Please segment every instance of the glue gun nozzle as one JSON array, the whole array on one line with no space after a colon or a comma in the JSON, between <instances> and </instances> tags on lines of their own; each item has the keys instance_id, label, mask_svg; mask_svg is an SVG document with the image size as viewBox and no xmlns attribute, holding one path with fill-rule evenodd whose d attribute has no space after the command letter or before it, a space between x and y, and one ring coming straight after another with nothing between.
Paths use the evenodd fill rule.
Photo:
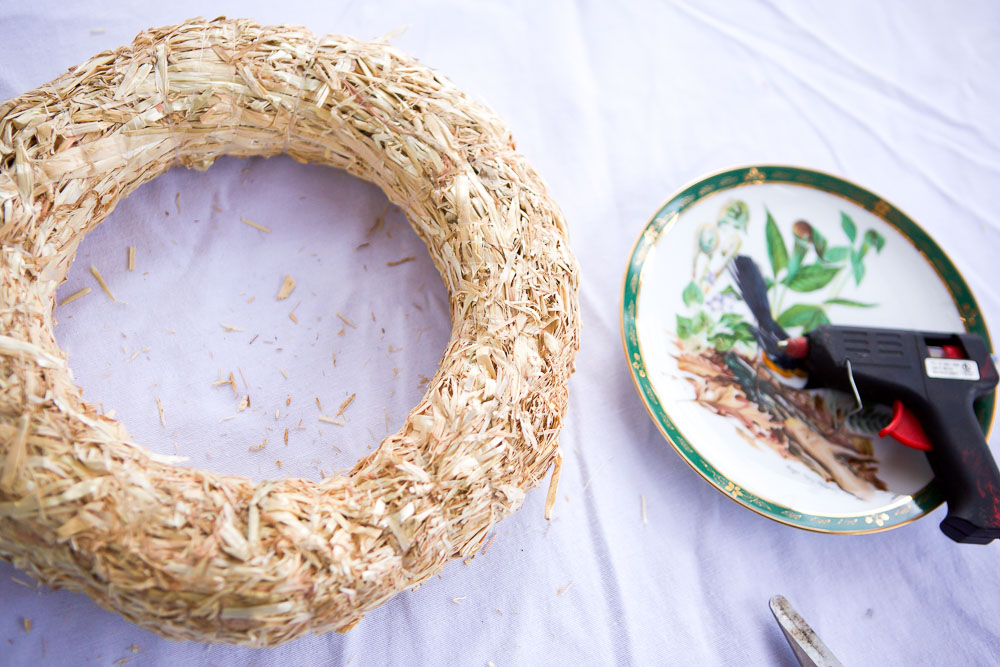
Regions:
<instances>
[{"instance_id":1,"label":"glue gun nozzle","mask_svg":"<svg viewBox=\"0 0 1000 667\"><path fill-rule=\"evenodd\" d=\"M777 345L780 351L788 357L792 359L804 359L808 356L809 348L809 340L804 336L799 336L779 341Z\"/></svg>"}]
</instances>

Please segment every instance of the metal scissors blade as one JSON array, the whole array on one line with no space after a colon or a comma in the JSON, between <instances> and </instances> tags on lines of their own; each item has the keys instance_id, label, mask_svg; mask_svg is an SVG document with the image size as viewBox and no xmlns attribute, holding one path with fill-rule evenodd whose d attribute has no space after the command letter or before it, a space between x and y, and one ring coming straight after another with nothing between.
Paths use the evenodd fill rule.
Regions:
<instances>
[{"instance_id":1,"label":"metal scissors blade","mask_svg":"<svg viewBox=\"0 0 1000 667\"><path fill-rule=\"evenodd\" d=\"M800 615L796 612L787 599L780 595L776 595L771 598L769 603L771 610L799 663L803 667L843 667L841 662L836 658L825 644Z\"/></svg>"}]
</instances>

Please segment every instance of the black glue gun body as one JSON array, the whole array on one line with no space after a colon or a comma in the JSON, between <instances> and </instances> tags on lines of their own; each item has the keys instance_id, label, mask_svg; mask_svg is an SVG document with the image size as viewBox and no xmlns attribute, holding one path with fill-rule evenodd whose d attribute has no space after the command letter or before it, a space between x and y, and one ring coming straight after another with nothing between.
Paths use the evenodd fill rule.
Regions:
<instances>
[{"instance_id":1,"label":"black glue gun body","mask_svg":"<svg viewBox=\"0 0 1000 667\"><path fill-rule=\"evenodd\" d=\"M894 406L894 422L882 430L905 443L924 450L949 507L940 529L956 542L985 544L1000 536L1000 474L974 412L973 401L991 393L998 383L997 370L982 338L973 334L948 334L826 325L812 330L798 342L798 353L809 376L809 386L833 388L857 395L863 401ZM786 351L795 353L796 343L789 339Z\"/></svg>"}]
</instances>

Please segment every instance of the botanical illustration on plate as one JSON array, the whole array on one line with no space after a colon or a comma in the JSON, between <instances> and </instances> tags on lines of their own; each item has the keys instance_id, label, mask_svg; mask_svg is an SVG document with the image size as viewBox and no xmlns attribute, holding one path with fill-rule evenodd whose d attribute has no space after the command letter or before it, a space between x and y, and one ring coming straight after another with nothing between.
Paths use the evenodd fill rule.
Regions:
<instances>
[{"instance_id":1,"label":"botanical illustration on plate","mask_svg":"<svg viewBox=\"0 0 1000 667\"><path fill-rule=\"evenodd\" d=\"M679 370L694 389L696 404L731 421L749 447L770 448L783 458L800 462L818 477L865 501L877 490L886 491L872 443L880 426L889 421L883 408L874 405L852 415L853 399L832 391L803 389L806 379L779 368L762 354L755 337L755 323L732 274L732 264L753 234L764 234L766 257L755 258L764 277L773 318L793 337L834 321L846 310L877 309L879 304L842 297L846 287L852 287L851 295L864 294L864 282L878 272L878 257L887 242L875 229L860 229L851 216L841 210L839 220L776 220L764 204L754 211L742 200L731 200L723 205L716 218L698 226L693 237L689 282L682 288L683 312L676 313L676 358Z\"/></svg>"}]
</instances>

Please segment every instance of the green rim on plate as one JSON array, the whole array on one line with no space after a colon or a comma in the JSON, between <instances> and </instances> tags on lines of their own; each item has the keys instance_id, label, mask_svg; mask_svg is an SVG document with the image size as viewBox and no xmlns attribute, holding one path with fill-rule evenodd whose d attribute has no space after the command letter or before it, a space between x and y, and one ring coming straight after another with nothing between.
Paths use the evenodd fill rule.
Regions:
<instances>
[{"instance_id":1,"label":"green rim on plate","mask_svg":"<svg viewBox=\"0 0 1000 667\"><path fill-rule=\"evenodd\" d=\"M991 352L992 344L982 315L968 286L953 263L925 231L898 209L870 191L835 176L807 169L774 165L737 168L710 175L679 191L658 210L637 240L630 257L624 280L622 304L622 332L625 351L636 387L652 418L665 437L686 462L721 492L752 510L777 521L813 531L850 534L880 531L906 524L928 513L943 502L943 498L933 481L912 496L904 496L890 507L848 516L805 514L762 498L740 487L714 467L680 431L663 406L654 389L642 353L636 325L637 299L641 284L641 275L648 253L671 228L681 212L706 197L738 186L765 183L781 183L805 186L842 197L867 210L894 228L909 240L933 268L951 295L968 332L982 336ZM996 393L992 399L976 403L976 414L984 431L988 433L992 424L996 403Z\"/></svg>"}]
</instances>

